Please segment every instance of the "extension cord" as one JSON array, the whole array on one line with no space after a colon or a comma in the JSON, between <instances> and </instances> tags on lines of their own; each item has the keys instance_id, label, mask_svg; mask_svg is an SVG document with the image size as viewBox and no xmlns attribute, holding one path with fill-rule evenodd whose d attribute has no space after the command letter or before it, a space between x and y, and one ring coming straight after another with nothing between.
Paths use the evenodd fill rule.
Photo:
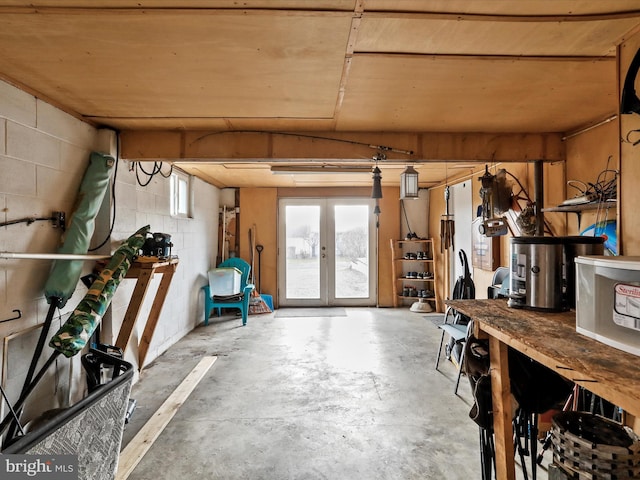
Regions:
<instances>
[{"instance_id":1,"label":"extension cord","mask_svg":"<svg viewBox=\"0 0 640 480\"><path fill-rule=\"evenodd\" d=\"M566 200L562 202L561 206L568 206L584 204L592 202L598 199L596 194L585 194L580 196L579 196Z\"/></svg>"}]
</instances>

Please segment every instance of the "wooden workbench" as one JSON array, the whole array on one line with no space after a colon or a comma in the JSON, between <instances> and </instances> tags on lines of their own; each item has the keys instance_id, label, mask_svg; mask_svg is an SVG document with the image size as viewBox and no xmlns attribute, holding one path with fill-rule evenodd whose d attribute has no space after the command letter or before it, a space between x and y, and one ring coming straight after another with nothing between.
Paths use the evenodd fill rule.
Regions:
<instances>
[{"instance_id":1,"label":"wooden workbench","mask_svg":"<svg viewBox=\"0 0 640 480\"><path fill-rule=\"evenodd\" d=\"M620 407L635 418L640 418L640 358L579 334L575 331L575 312L548 313L507 307L505 299L492 300L452 300L445 303L473 319L476 338L489 338L490 345L492 392L494 423L497 479L515 480L513 435L511 419L511 402L507 352L509 346L521 352L588 390Z\"/></svg>"},{"instance_id":2,"label":"wooden workbench","mask_svg":"<svg viewBox=\"0 0 640 480\"><path fill-rule=\"evenodd\" d=\"M149 347L171 282L179 261L178 257L172 257L162 260L152 257L139 257L131 266L124 278L137 278L136 284L118 335L115 345L124 351L128 344L133 329L136 323L154 273L163 275L157 290L140 342L138 352L138 369L142 370Z\"/></svg>"}]
</instances>

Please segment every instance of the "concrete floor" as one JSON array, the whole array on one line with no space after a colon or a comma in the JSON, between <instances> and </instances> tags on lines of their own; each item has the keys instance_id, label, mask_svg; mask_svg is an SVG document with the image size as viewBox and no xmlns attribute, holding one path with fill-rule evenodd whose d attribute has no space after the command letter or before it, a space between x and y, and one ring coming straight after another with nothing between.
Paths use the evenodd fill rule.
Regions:
<instances>
[{"instance_id":1,"label":"concrete floor","mask_svg":"<svg viewBox=\"0 0 640 480\"><path fill-rule=\"evenodd\" d=\"M458 396L452 394L456 371L452 363L444 361L439 372L433 368L441 332L425 316L402 309L350 308L343 317L275 318L274 314L251 316L245 328L239 318L223 317L193 331L145 369L131 393L139 405L124 434L124 446L204 355L218 355L218 359L130 476L130 480L155 479L363 479L480 479L478 428L467 416L472 402L468 381L463 377ZM539 470L538 479L547 476Z\"/></svg>"}]
</instances>

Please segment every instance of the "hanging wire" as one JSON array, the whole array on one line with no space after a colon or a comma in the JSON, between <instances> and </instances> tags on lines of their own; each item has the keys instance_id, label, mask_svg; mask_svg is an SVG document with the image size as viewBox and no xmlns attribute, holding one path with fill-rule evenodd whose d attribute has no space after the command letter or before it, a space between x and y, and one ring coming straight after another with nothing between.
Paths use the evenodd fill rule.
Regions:
<instances>
[{"instance_id":1,"label":"hanging wire","mask_svg":"<svg viewBox=\"0 0 640 480\"><path fill-rule=\"evenodd\" d=\"M144 187L148 186L155 176L155 175L159 174L165 178L169 178L173 171L173 164L170 165L170 169L169 173L165 174L162 172L163 162L157 162L157 161L153 163L153 168L150 172L144 169L141 162L134 162L135 173L137 182L140 186ZM148 177L144 180L141 180L140 172Z\"/></svg>"},{"instance_id":2,"label":"hanging wire","mask_svg":"<svg viewBox=\"0 0 640 480\"><path fill-rule=\"evenodd\" d=\"M629 143L633 146L640 144L640 138L637 139L632 141L630 137L631 137L632 134L640 134L640 129L633 129L628 132L625 137L622 141L625 143Z\"/></svg>"}]
</instances>

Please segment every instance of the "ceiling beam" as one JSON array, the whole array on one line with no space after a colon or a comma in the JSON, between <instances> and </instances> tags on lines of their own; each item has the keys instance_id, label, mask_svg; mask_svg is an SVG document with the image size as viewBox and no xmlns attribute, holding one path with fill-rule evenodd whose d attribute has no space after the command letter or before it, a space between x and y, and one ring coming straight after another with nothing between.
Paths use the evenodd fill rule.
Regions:
<instances>
[{"instance_id":1,"label":"ceiling beam","mask_svg":"<svg viewBox=\"0 0 640 480\"><path fill-rule=\"evenodd\" d=\"M305 132L268 132L252 131L240 132L198 131L122 131L120 137L122 158L137 161L178 161L182 160L212 162L240 160L256 162L277 159L305 160L309 161L327 159L360 162L370 160L376 153L383 152L389 161L418 162L524 162L535 160L564 161L565 149L560 133L531 134L481 133L419 133Z\"/></svg>"}]
</instances>

